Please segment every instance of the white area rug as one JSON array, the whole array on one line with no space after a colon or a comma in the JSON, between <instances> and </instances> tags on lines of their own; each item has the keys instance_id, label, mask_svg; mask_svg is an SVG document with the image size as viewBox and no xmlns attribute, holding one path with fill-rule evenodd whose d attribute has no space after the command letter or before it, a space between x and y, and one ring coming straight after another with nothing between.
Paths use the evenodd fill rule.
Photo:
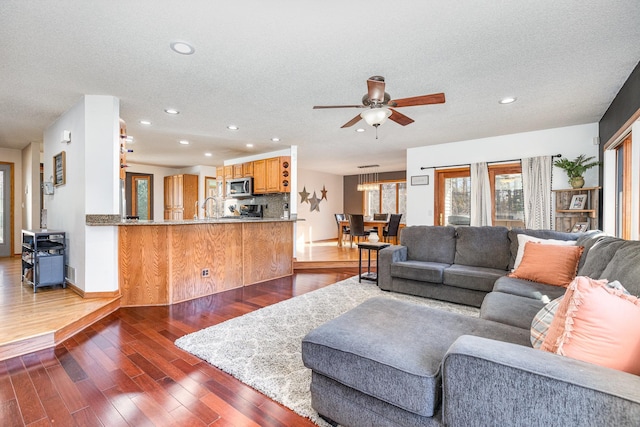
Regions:
<instances>
[{"instance_id":1,"label":"white area rug","mask_svg":"<svg viewBox=\"0 0 640 427\"><path fill-rule=\"evenodd\" d=\"M381 291L374 283L365 281L361 283L354 277L306 294L289 299L182 337L174 342L177 346L226 372L304 417L308 418L321 426L328 426L311 407L310 385L312 372L303 366L301 355L301 342L303 337L314 328L340 315L370 298L378 296L408 301L441 309L477 317L480 310L475 308L400 294Z\"/></svg>"}]
</instances>

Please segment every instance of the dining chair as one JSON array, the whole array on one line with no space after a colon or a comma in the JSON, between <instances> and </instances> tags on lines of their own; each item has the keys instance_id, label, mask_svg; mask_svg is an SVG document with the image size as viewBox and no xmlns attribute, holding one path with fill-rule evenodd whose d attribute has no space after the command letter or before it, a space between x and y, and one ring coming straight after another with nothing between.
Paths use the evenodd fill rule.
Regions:
<instances>
[{"instance_id":1,"label":"dining chair","mask_svg":"<svg viewBox=\"0 0 640 427\"><path fill-rule=\"evenodd\" d=\"M349 214L349 223L351 243L351 247L353 247L353 240L356 236L358 243L361 237L364 237L368 235L367 231L365 231L364 226L364 216L361 214Z\"/></svg>"},{"instance_id":2,"label":"dining chair","mask_svg":"<svg viewBox=\"0 0 640 427\"><path fill-rule=\"evenodd\" d=\"M397 238L399 230L400 221L401 221L402 214L391 214L390 217L387 229L383 230L383 235L385 242L389 242L391 236L394 238L394 243L398 244L397 243Z\"/></svg>"},{"instance_id":3,"label":"dining chair","mask_svg":"<svg viewBox=\"0 0 640 427\"><path fill-rule=\"evenodd\" d=\"M350 236L350 230L349 226L343 225L342 226L340 222L345 220L346 218L345 214L340 214L336 213L335 216L336 223L338 228L338 232L340 235L340 227L342 227L342 237L343 241L349 234Z\"/></svg>"}]
</instances>

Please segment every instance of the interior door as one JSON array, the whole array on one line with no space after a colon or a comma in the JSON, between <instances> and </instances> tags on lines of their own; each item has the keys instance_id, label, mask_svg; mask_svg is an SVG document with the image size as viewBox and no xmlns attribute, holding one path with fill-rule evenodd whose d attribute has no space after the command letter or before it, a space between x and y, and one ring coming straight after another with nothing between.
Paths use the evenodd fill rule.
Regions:
<instances>
[{"instance_id":1,"label":"interior door","mask_svg":"<svg viewBox=\"0 0 640 427\"><path fill-rule=\"evenodd\" d=\"M11 165L6 163L0 163L0 191L1 195L0 200L0 257L7 257L12 255L11 247L11 214L12 186Z\"/></svg>"},{"instance_id":2,"label":"interior door","mask_svg":"<svg viewBox=\"0 0 640 427\"><path fill-rule=\"evenodd\" d=\"M151 177L150 175L136 175L132 177L132 214L139 217L140 220L148 220L152 219L151 214L151 196L152 192Z\"/></svg>"},{"instance_id":3,"label":"interior door","mask_svg":"<svg viewBox=\"0 0 640 427\"><path fill-rule=\"evenodd\" d=\"M470 199L471 191L470 168L455 168L457 169L435 170L436 189L435 194L435 206L434 225L452 225L454 226L470 224Z\"/></svg>"}]
</instances>

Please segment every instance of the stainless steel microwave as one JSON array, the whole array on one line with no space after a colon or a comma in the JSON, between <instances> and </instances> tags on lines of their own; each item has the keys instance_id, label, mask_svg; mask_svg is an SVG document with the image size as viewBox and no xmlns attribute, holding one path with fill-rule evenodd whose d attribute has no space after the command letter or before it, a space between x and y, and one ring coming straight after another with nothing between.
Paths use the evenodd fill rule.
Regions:
<instances>
[{"instance_id":1,"label":"stainless steel microwave","mask_svg":"<svg viewBox=\"0 0 640 427\"><path fill-rule=\"evenodd\" d=\"M226 196L234 198L249 197L253 196L252 192L253 190L253 178L237 178L226 181Z\"/></svg>"}]
</instances>

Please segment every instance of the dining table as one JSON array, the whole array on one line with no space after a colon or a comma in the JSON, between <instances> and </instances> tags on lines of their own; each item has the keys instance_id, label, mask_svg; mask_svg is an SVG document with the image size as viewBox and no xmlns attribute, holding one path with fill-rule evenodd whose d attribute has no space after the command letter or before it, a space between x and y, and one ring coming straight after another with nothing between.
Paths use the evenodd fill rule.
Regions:
<instances>
[{"instance_id":1,"label":"dining table","mask_svg":"<svg viewBox=\"0 0 640 427\"><path fill-rule=\"evenodd\" d=\"M388 224L388 220L378 220L368 219L364 218L364 225L365 229L368 228L376 227L380 243L383 241L383 231ZM343 227L349 227L349 220L342 220L338 222L340 225L339 229L338 242L338 246L341 247L343 239Z\"/></svg>"}]
</instances>

